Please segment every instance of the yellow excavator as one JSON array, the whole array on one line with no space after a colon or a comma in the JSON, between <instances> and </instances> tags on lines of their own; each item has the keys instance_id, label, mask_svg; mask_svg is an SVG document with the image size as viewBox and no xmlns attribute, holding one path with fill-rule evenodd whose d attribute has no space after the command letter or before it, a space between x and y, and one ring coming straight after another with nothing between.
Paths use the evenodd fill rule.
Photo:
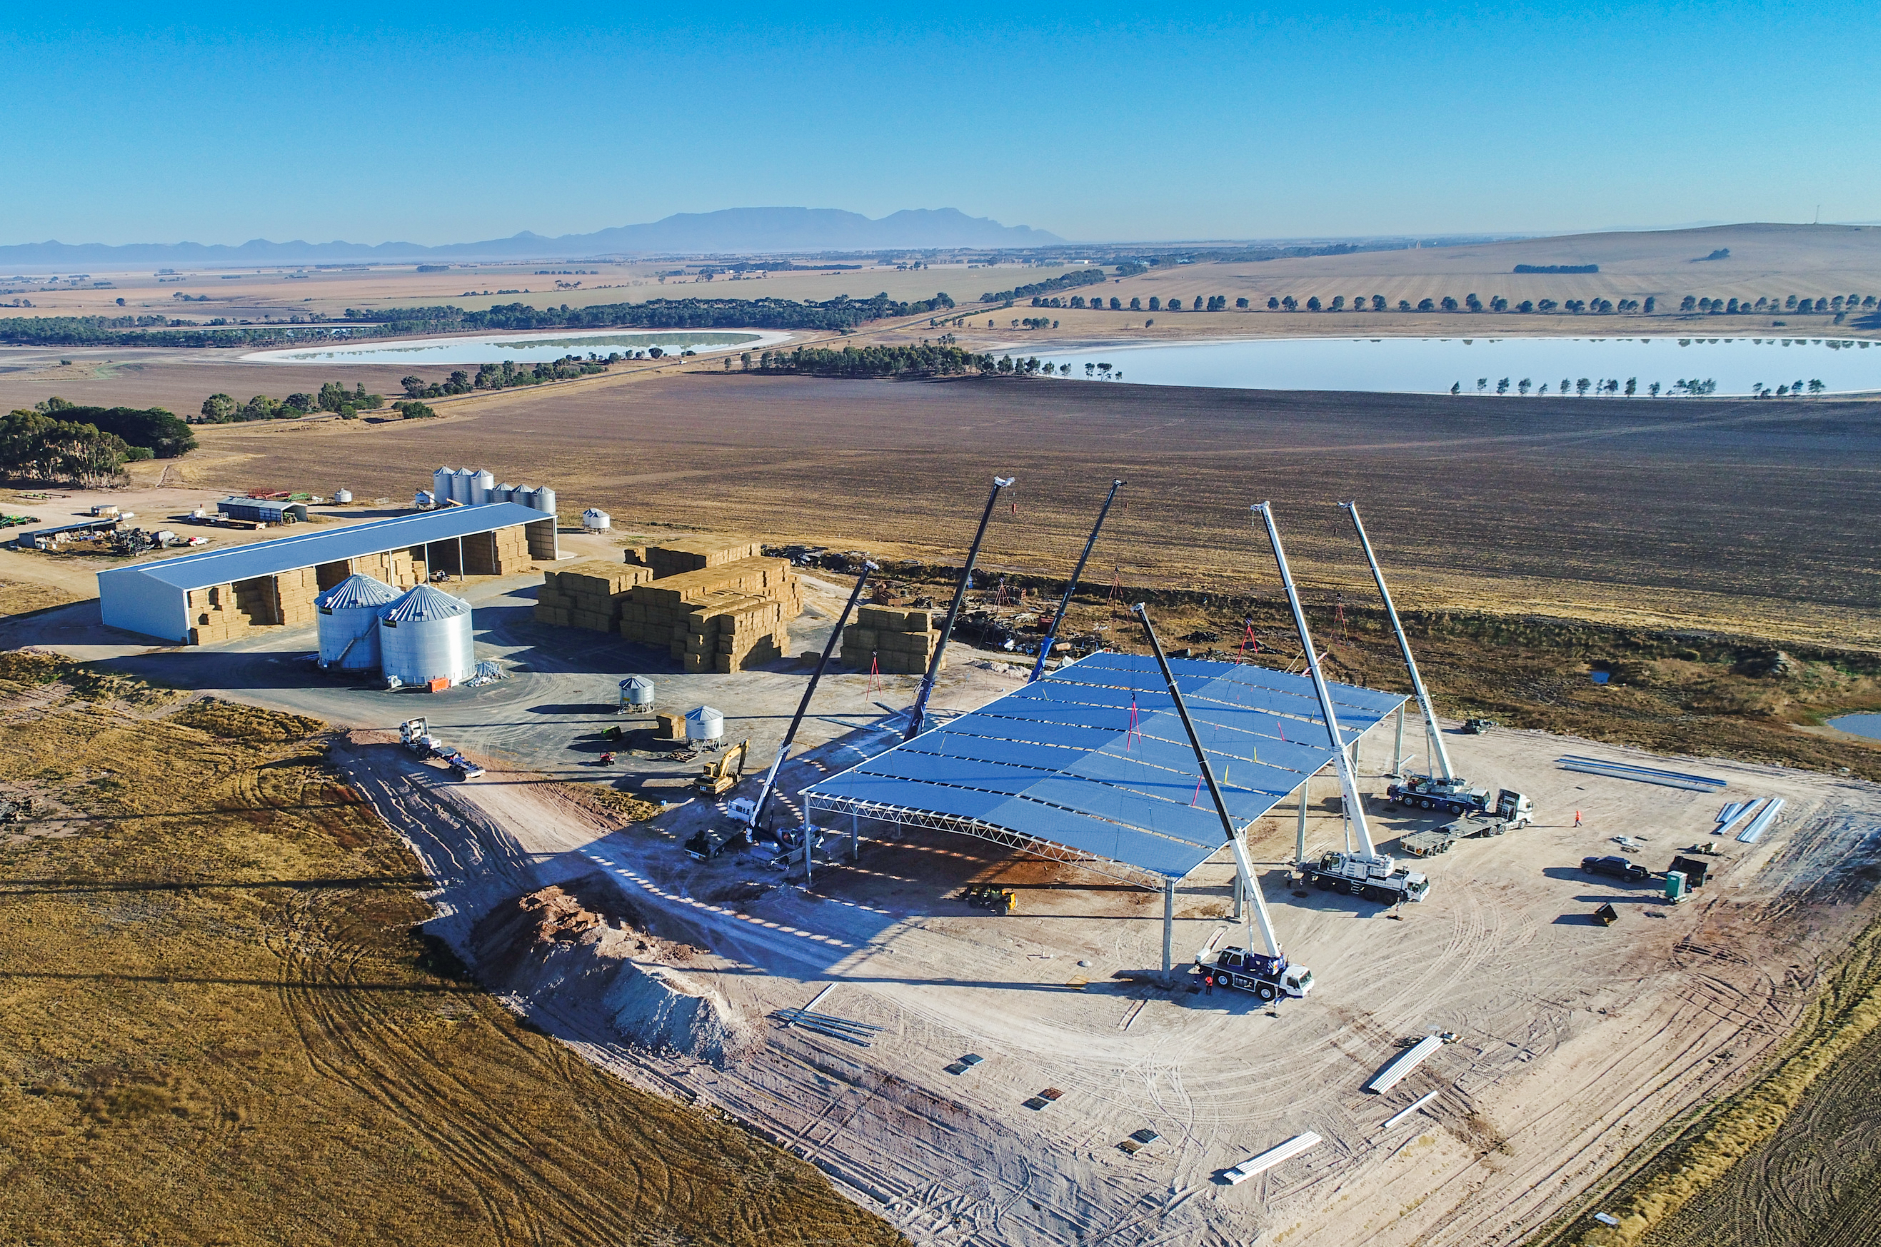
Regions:
<instances>
[{"instance_id":1,"label":"yellow excavator","mask_svg":"<svg viewBox=\"0 0 1881 1247\"><path fill-rule=\"evenodd\" d=\"M696 781L696 791L705 796L718 797L731 790L740 781L751 741L747 739L724 753L718 760L705 763Z\"/></svg>"}]
</instances>

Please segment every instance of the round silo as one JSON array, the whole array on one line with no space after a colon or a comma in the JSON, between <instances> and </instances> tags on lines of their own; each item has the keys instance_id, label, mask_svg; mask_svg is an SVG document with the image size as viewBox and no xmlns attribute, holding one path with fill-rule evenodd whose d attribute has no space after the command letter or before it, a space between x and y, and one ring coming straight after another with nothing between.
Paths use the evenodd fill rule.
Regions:
<instances>
[{"instance_id":1,"label":"round silo","mask_svg":"<svg viewBox=\"0 0 1881 1247\"><path fill-rule=\"evenodd\" d=\"M583 512L581 517L584 530L594 532L608 531L611 527L611 515L597 508L589 508Z\"/></svg>"},{"instance_id":2,"label":"round silo","mask_svg":"<svg viewBox=\"0 0 1881 1247\"><path fill-rule=\"evenodd\" d=\"M491 501L512 502L517 488L513 484L505 482L498 485L494 491Z\"/></svg>"},{"instance_id":3,"label":"round silo","mask_svg":"<svg viewBox=\"0 0 1881 1247\"><path fill-rule=\"evenodd\" d=\"M380 581L364 574L354 574L316 597L320 667L344 670L377 670L381 662L377 616L399 596L397 591Z\"/></svg>"},{"instance_id":4,"label":"round silo","mask_svg":"<svg viewBox=\"0 0 1881 1247\"><path fill-rule=\"evenodd\" d=\"M655 703L655 686L653 681L643 676L633 676L619 681L621 706L631 712L644 712L652 709Z\"/></svg>"},{"instance_id":5,"label":"round silo","mask_svg":"<svg viewBox=\"0 0 1881 1247\"><path fill-rule=\"evenodd\" d=\"M334 504L350 504L354 498L351 491L344 488L340 488L335 490L332 496Z\"/></svg>"},{"instance_id":6,"label":"round silo","mask_svg":"<svg viewBox=\"0 0 1881 1247\"><path fill-rule=\"evenodd\" d=\"M466 468L458 469L452 480L451 498L462 505L469 505L472 500L472 486L477 474L476 469Z\"/></svg>"},{"instance_id":7,"label":"round silo","mask_svg":"<svg viewBox=\"0 0 1881 1247\"><path fill-rule=\"evenodd\" d=\"M706 742L717 741L724 736L724 717L721 711L708 706L701 706L687 713L686 718L687 735L689 740Z\"/></svg>"},{"instance_id":8,"label":"round silo","mask_svg":"<svg viewBox=\"0 0 1881 1247\"><path fill-rule=\"evenodd\" d=\"M495 485L493 474L487 470L479 470L472 480L471 503L479 505L494 501L491 495Z\"/></svg>"},{"instance_id":9,"label":"round silo","mask_svg":"<svg viewBox=\"0 0 1881 1247\"><path fill-rule=\"evenodd\" d=\"M535 492L533 504L534 509L554 516L557 511L555 490L544 485Z\"/></svg>"},{"instance_id":10,"label":"round silo","mask_svg":"<svg viewBox=\"0 0 1881 1247\"><path fill-rule=\"evenodd\" d=\"M452 483L456 476L455 470L448 467L441 467L434 471L433 477L432 496L437 505L441 505L451 497Z\"/></svg>"},{"instance_id":11,"label":"round silo","mask_svg":"<svg viewBox=\"0 0 1881 1247\"><path fill-rule=\"evenodd\" d=\"M378 614L381 665L385 675L408 685L422 685L441 678L454 685L471 677L476 670L470 604L423 583L408 591Z\"/></svg>"},{"instance_id":12,"label":"round silo","mask_svg":"<svg viewBox=\"0 0 1881 1247\"><path fill-rule=\"evenodd\" d=\"M515 487L512 499L515 503L534 508L537 491L534 487L524 484Z\"/></svg>"}]
</instances>

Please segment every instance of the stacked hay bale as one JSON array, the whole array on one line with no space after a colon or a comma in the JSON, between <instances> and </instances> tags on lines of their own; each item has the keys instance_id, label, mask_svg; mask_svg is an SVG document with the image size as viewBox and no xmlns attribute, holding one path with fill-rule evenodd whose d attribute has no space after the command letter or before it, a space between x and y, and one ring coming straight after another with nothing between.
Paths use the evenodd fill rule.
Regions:
<instances>
[{"instance_id":1,"label":"stacked hay bale","mask_svg":"<svg viewBox=\"0 0 1881 1247\"><path fill-rule=\"evenodd\" d=\"M197 645L229 640L245 634L249 627L249 616L236 609L233 585L224 584L192 590L187 595L190 626L190 644Z\"/></svg>"},{"instance_id":2,"label":"stacked hay bale","mask_svg":"<svg viewBox=\"0 0 1881 1247\"><path fill-rule=\"evenodd\" d=\"M788 651L788 634L783 602L776 598L730 593L711 593L698 608L688 613L683 661L687 673L733 673L784 657Z\"/></svg>"},{"instance_id":3,"label":"stacked hay bale","mask_svg":"<svg viewBox=\"0 0 1881 1247\"><path fill-rule=\"evenodd\" d=\"M734 607L733 598L761 598L777 604L775 643L780 652L787 650L788 640L784 627L802 611L800 582L785 559L753 557L655 579L635 587L623 609L620 633L627 640L668 648L671 657L684 661L696 632L702 639L708 631L716 638L720 626L693 628L692 614L711 600L713 613ZM748 621L745 627L746 638L756 645L756 632L772 630ZM705 653L703 638L697 652ZM737 633L735 624L724 630Z\"/></svg>"},{"instance_id":4,"label":"stacked hay bale","mask_svg":"<svg viewBox=\"0 0 1881 1247\"><path fill-rule=\"evenodd\" d=\"M571 626L595 631L612 632L620 627L624 607L632 588L652 578L652 570L644 566L592 560L576 564L563 570L546 572L544 588L539 591L534 616L537 621L557 626Z\"/></svg>"},{"instance_id":5,"label":"stacked hay bale","mask_svg":"<svg viewBox=\"0 0 1881 1247\"><path fill-rule=\"evenodd\" d=\"M654 578L664 578L688 572L702 570L761 556L761 544L752 540L708 537L700 537L663 542L659 544L627 547L626 560L650 567Z\"/></svg>"},{"instance_id":6,"label":"stacked hay bale","mask_svg":"<svg viewBox=\"0 0 1881 1247\"><path fill-rule=\"evenodd\" d=\"M273 622L281 625L292 626L314 622L318 618L314 601L321 591L317 581L317 569L312 566L276 574L273 578ZM262 580L263 594L267 582Z\"/></svg>"},{"instance_id":7,"label":"stacked hay bale","mask_svg":"<svg viewBox=\"0 0 1881 1247\"><path fill-rule=\"evenodd\" d=\"M500 576L511 575L526 569L531 560L526 529L524 525L513 525L487 533L465 537L465 558L468 573Z\"/></svg>"},{"instance_id":8,"label":"stacked hay bale","mask_svg":"<svg viewBox=\"0 0 1881 1247\"><path fill-rule=\"evenodd\" d=\"M907 610L876 606L863 606L858 611L858 622L844 629L841 659L852 667L866 667L873 659L881 673L924 674L940 639L933 612L925 609Z\"/></svg>"},{"instance_id":9,"label":"stacked hay bale","mask_svg":"<svg viewBox=\"0 0 1881 1247\"><path fill-rule=\"evenodd\" d=\"M397 588L408 589L427 580L428 572L422 557L422 547L417 547L418 554L415 558L412 549L400 549L384 553L355 557L349 561L350 573L363 573Z\"/></svg>"}]
</instances>

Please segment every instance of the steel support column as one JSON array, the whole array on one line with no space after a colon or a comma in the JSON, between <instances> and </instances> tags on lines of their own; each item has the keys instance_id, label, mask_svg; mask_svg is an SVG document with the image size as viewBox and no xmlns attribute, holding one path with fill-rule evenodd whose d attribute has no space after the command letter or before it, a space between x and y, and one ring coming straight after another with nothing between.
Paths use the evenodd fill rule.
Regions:
<instances>
[{"instance_id":1,"label":"steel support column","mask_svg":"<svg viewBox=\"0 0 1881 1247\"><path fill-rule=\"evenodd\" d=\"M1162 963L1165 985L1174 987L1173 968L1173 927L1175 900L1176 880L1168 877L1165 881Z\"/></svg>"},{"instance_id":2,"label":"steel support column","mask_svg":"<svg viewBox=\"0 0 1881 1247\"><path fill-rule=\"evenodd\" d=\"M1296 864L1304 863L1306 859L1306 825L1312 775L1308 775L1303 781L1299 790L1296 841Z\"/></svg>"},{"instance_id":3,"label":"steel support column","mask_svg":"<svg viewBox=\"0 0 1881 1247\"><path fill-rule=\"evenodd\" d=\"M1396 728L1394 754L1394 763L1392 769L1392 775L1401 778L1403 773L1404 749L1405 705L1401 702L1396 713Z\"/></svg>"}]
</instances>

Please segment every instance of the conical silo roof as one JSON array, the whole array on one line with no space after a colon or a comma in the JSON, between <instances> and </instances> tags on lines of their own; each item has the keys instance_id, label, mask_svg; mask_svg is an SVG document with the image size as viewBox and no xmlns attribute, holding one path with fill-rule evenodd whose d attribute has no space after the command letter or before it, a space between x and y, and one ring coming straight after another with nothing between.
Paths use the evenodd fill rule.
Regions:
<instances>
[{"instance_id":1,"label":"conical silo roof","mask_svg":"<svg viewBox=\"0 0 1881 1247\"><path fill-rule=\"evenodd\" d=\"M471 607L467 602L422 583L411 589L378 616L382 620L398 623L444 619L471 614Z\"/></svg>"},{"instance_id":2,"label":"conical silo roof","mask_svg":"<svg viewBox=\"0 0 1881 1247\"><path fill-rule=\"evenodd\" d=\"M379 580L361 573L355 573L315 598L316 607L323 610L333 610L381 606L396 600L399 595L397 590Z\"/></svg>"}]
</instances>

